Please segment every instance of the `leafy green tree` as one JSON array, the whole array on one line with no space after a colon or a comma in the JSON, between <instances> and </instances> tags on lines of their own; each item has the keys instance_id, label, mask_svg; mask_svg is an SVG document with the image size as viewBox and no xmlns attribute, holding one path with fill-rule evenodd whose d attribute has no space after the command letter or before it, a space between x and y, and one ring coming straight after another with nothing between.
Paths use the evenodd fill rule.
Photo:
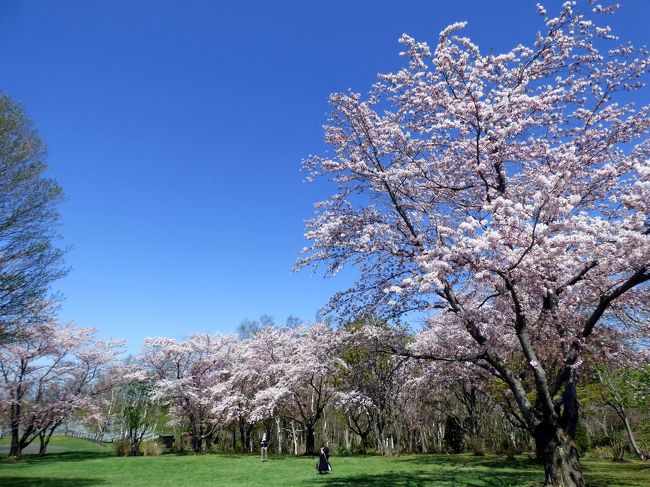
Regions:
<instances>
[{"instance_id":1,"label":"leafy green tree","mask_svg":"<svg viewBox=\"0 0 650 487\"><path fill-rule=\"evenodd\" d=\"M153 382L148 380L133 380L125 385L121 391L122 397L122 410L121 414L122 428L122 438L128 442L128 450L126 453L130 456L138 456L140 453L140 445L145 434L154 430L160 414L158 402L153 399Z\"/></svg>"},{"instance_id":2,"label":"leafy green tree","mask_svg":"<svg viewBox=\"0 0 650 487\"><path fill-rule=\"evenodd\" d=\"M374 430L377 438L377 448L384 454L388 454L392 450L384 446L383 439L389 435L397 413L396 402L404 384L399 374L408 358L391 353L379 352L376 344L366 341L364 333L367 327L380 327L386 329L387 324L379 318L368 315L345 324L343 328L348 334L346 341L347 346L341 357L343 366L339 368L337 376L340 402L345 410L347 426L361 438L361 451L364 455L367 451L370 432Z\"/></svg>"},{"instance_id":3,"label":"leafy green tree","mask_svg":"<svg viewBox=\"0 0 650 487\"><path fill-rule=\"evenodd\" d=\"M647 407L650 396L650 364L640 369L632 369L625 367L611 371L602 366L596 369L596 375L597 381L585 387L585 392L589 399L598 401L613 409L622 422L632 448L636 455L644 461L647 457L647 453L642 451L637 442L631 425L628 413L629 409L641 409Z\"/></svg>"},{"instance_id":4,"label":"leafy green tree","mask_svg":"<svg viewBox=\"0 0 650 487\"><path fill-rule=\"evenodd\" d=\"M46 177L45 149L34 127L21 108L5 94L0 93L0 343L11 339L16 333L16 327L40 322L51 304L49 289L51 283L66 273L62 265L62 251L52 244L57 237L56 224L59 216L55 206L62 200L62 191L55 181Z\"/></svg>"}]
</instances>

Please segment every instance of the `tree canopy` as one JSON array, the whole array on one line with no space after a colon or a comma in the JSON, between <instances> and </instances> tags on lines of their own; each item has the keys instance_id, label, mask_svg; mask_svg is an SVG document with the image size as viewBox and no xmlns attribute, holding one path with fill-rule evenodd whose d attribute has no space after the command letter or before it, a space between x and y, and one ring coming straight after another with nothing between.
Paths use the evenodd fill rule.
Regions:
<instances>
[{"instance_id":1,"label":"tree canopy","mask_svg":"<svg viewBox=\"0 0 650 487\"><path fill-rule=\"evenodd\" d=\"M66 272L62 264L62 251L53 244L57 237L56 225L59 215L56 207L62 198L62 190L54 180L46 176L45 149L35 129L20 107L5 94L0 93L0 341L9 339L19 326L42 323L51 305L50 284Z\"/></svg>"}]
</instances>

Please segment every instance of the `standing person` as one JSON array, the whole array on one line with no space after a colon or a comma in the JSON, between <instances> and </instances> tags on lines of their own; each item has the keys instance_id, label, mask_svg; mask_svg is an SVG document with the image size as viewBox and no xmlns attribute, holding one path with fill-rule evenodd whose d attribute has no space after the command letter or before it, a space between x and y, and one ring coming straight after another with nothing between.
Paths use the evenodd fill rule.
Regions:
<instances>
[{"instance_id":1,"label":"standing person","mask_svg":"<svg viewBox=\"0 0 650 487\"><path fill-rule=\"evenodd\" d=\"M326 447L322 447L320 450L320 455L316 465L316 470L317 468L319 474L325 474L332 470L331 465L329 462L329 449Z\"/></svg>"},{"instance_id":2,"label":"standing person","mask_svg":"<svg viewBox=\"0 0 650 487\"><path fill-rule=\"evenodd\" d=\"M261 450L261 461L263 462L267 462L268 460L268 447L269 441L268 441L266 433L264 433L260 442Z\"/></svg>"}]
</instances>

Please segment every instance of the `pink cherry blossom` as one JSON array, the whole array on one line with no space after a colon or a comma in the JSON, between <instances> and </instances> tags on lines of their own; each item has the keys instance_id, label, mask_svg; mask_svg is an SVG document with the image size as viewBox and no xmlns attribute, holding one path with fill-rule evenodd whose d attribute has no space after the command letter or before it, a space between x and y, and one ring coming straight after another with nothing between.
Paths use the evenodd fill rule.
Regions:
<instances>
[{"instance_id":1,"label":"pink cherry blossom","mask_svg":"<svg viewBox=\"0 0 650 487\"><path fill-rule=\"evenodd\" d=\"M328 276L349 265L357 269L361 277L353 288L334 295L329 308L349 318L373 312L390 319L415 311L429 314L428 327L407 352L430 359L466 362L487 370L508 385L519 408L520 419L534 437L545 464L548 484L583 485L575 449L567 448L578 417L574 385L586 356L615 354L622 344L647 338L650 267L649 107L631 103L650 67L648 52L619 42L609 27L599 25L599 15L616 9L596 6L591 13L579 10L574 2L566 2L555 18L538 6L545 23L537 37L504 53L484 52L461 33L466 23L455 23L442 31L435 49L406 35L401 38L409 64L395 73L381 74L367 97L350 92L331 95L333 111L324 134L332 155L310 157L303 163L311 178L326 177L338 188L331 198L316 205L316 216L308 222L306 236L311 242L297 266L324 266ZM534 384L531 391L512 368L513 363L522 363Z\"/></svg>"}]
</instances>

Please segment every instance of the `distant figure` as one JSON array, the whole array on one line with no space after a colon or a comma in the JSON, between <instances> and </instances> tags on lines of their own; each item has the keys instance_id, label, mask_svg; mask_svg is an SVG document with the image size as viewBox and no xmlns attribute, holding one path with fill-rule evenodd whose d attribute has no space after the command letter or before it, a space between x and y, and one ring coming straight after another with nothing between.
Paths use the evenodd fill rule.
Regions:
<instances>
[{"instance_id":1,"label":"distant figure","mask_svg":"<svg viewBox=\"0 0 650 487\"><path fill-rule=\"evenodd\" d=\"M264 433L260 442L261 450L261 461L263 462L267 462L268 460L268 447L269 441L268 441L266 433Z\"/></svg>"},{"instance_id":2,"label":"distant figure","mask_svg":"<svg viewBox=\"0 0 650 487\"><path fill-rule=\"evenodd\" d=\"M317 468L319 474L326 474L333 469L329 461L329 448L323 446L320 450L320 454L319 459L316 465L316 470Z\"/></svg>"}]
</instances>

